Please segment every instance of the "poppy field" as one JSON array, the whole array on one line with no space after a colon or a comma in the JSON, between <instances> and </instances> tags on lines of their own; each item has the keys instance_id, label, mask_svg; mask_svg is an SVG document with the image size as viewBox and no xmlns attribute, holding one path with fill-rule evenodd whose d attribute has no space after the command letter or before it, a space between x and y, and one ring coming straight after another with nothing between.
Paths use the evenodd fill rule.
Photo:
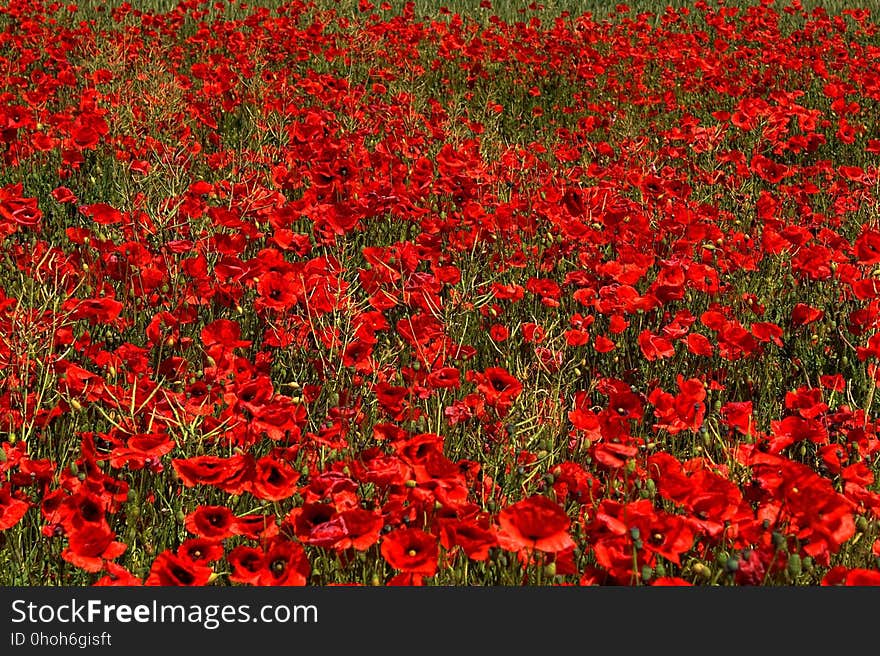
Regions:
<instances>
[{"instance_id":1,"label":"poppy field","mask_svg":"<svg viewBox=\"0 0 880 656\"><path fill-rule=\"evenodd\" d=\"M607 4L585 13L582 3L386 2L366 0L65 2L4 0L0 16L0 585L380 585L507 586L592 585L799 586L880 584L880 73L880 30L874 14L850 4L763 1Z\"/></svg>"}]
</instances>

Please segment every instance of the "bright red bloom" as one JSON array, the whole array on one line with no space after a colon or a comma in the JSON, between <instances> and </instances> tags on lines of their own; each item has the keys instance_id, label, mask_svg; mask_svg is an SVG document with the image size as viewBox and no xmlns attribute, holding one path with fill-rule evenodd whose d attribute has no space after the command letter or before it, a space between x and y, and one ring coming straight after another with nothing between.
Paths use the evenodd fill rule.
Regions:
<instances>
[{"instance_id":1,"label":"bright red bloom","mask_svg":"<svg viewBox=\"0 0 880 656\"><path fill-rule=\"evenodd\" d=\"M224 506L200 506L186 517L185 522L186 529L197 536L214 540L221 540L234 534L235 517L231 510Z\"/></svg>"},{"instance_id":2,"label":"bright red bloom","mask_svg":"<svg viewBox=\"0 0 880 656\"><path fill-rule=\"evenodd\" d=\"M126 544L114 540L115 534L107 528L99 525L89 524L70 534L68 542L68 548L62 552L62 559L88 572L97 572L104 568L105 560L111 560L121 555L127 548Z\"/></svg>"},{"instance_id":3,"label":"bright red bloom","mask_svg":"<svg viewBox=\"0 0 880 656\"><path fill-rule=\"evenodd\" d=\"M251 492L258 498L273 501L280 501L290 497L297 491L296 484L300 475L293 467L284 461L269 456L257 460L254 478L250 488Z\"/></svg>"},{"instance_id":4,"label":"bright red bloom","mask_svg":"<svg viewBox=\"0 0 880 656\"><path fill-rule=\"evenodd\" d=\"M253 457L249 455L238 455L227 458L207 455L184 459L173 459L172 466L187 487L193 487L200 484L215 486L231 494L241 494L249 487L254 476L255 463Z\"/></svg>"},{"instance_id":5,"label":"bright red bloom","mask_svg":"<svg viewBox=\"0 0 880 656\"><path fill-rule=\"evenodd\" d=\"M836 566L830 570L822 579L821 585L826 586L880 586L880 571L861 568L848 569L843 566Z\"/></svg>"},{"instance_id":6,"label":"bright red bloom","mask_svg":"<svg viewBox=\"0 0 880 656\"><path fill-rule=\"evenodd\" d=\"M441 545L448 550L458 546L471 560L484 561L489 557L490 548L498 546L498 540L495 529L492 525L488 517L474 517L465 519L453 518L440 519Z\"/></svg>"},{"instance_id":7,"label":"bright red bloom","mask_svg":"<svg viewBox=\"0 0 880 656\"><path fill-rule=\"evenodd\" d=\"M477 389L483 396L487 404L495 408L501 416L505 416L516 398L522 393L523 385L505 369L500 367L488 367L483 373L468 371L467 378L477 383Z\"/></svg>"},{"instance_id":8,"label":"bright red bloom","mask_svg":"<svg viewBox=\"0 0 880 656\"><path fill-rule=\"evenodd\" d=\"M498 540L501 547L511 551L530 551L535 550L554 553L574 546L574 542L569 533L570 519L560 505L543 495L533 495L506 508L499 513L498 520L499 525Z\"/></svg>"},{"instance_id":9,"label":"bright red bloom","mask_svg":"<svg viewBox=\"0 0 880 656\"><path fill-rule=\"evenodd\" d=\"M382 540L381 547L381 554L392 567L403 573L425 576L433 576L437 569L437 561L439 553L438 541L436 537L419 529L411 528L401 528L386 534Z\"/></svg>"},{"instance_id":10,"label":"bright red bloom","mask_svg":"<svg viewBox=\"0 0 880 656\"><path fill-rule=\"evenodd\" d=\"M212 567L200 564L179 556L170 551L164 551L156 557L144 585L153 586L203 586L208 583L213 573Z\"/></svg>"},{"instance_id":11,"label":"bright red bloom","mask_svg":"<svg viewBox=\"0 0 880 656\"><path fill-rule=\"evenodd\" d=\"M30 506L28 502L15 497L13 494L11 485L7 485L0 489L0 530L6 530L17 524L28 510Z\"/></svg>"},{"instance_id":12,"label":"bright red bloom","mask_svg":"<svg viewBox=\"0 0 880 656\"><path fill-rule=\"evenodd\" d=\"M104 566L107 573L95 582L94 586L102 587L119 586L126 587L143 585L141 579L129 572L126 568L111 561L105 561Z\"/></svg>"},{"instance_id":13,"label":"bright red bloom","mask_svg":"<svg viewBox=\"0 0 880 656\"><path fill-rule=\"evenodd\" d=\"M279 537L269 541L264 550L245 545L238 546L229 553L227 558L232 570L228 580L233 582L261 586L300 586L305 585L311 572L311 568L303 547L298 543Z\"/></svg>"}]
</instances>

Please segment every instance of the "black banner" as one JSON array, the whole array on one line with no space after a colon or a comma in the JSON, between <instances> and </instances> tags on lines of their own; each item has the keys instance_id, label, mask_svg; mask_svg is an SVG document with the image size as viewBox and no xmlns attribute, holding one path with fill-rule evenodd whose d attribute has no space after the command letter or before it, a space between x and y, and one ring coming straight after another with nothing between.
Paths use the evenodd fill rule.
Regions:
<instances>
[{"instance_id":1,"label":"black banner","mask_svg":"<svg viewBox=\"0 0 880 656\"><path fill-rule=\"evenodd\" d=\"M801 645L815 648L824 638L838 651L861 640L874 653L873 629L878 611L874 589L714 588L389 588L358 587L290 588L0 588L0 655L35 651L127 653L156 649L158 653L180 653L195 648L204 653L251 653L280 647L290 654L309 648L321 654L382 651L420 653L424 647L462 653L506 649L516 653L556 651L561 643L581 644L578 653L613 646L648 650L714 648L731 640L752 639L761 651L776 646L789 652Z\"/></svg>"}]
</instances>

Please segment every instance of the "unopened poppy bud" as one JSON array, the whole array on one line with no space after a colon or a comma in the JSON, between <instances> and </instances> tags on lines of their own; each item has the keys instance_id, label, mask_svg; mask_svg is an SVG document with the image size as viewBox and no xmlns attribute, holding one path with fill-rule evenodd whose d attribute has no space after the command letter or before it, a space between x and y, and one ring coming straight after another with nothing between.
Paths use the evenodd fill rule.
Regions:
<instances>
[{"instance_id":1,"label":"unopened poppy bud","mask_svg":"<svg viewBox=\"0 0 880 656\"><path fill-rule=\"evenodd\" d=\"M77 400L79 399L72 398L70 401L70 406L76 411L78 411L82 409L82 404Z\"/></svg>"},{"instance_id":2,"label":"unopened poppy bud","mask_svg":"<svg viewBox=\"0 0 880 656\"><path fill-rule=\"evenodd\" d=\"M415 488L417 484L416 480L410 479L405 482L405 486L408 488Z\"/></svg>"},{"instance_id":3,"label":"unopened poppy bud","mask_svg":"<svg viewBox=\"0 0 880 656\"><path fill-rule=\"evenodd\" d=\"M856 522L856 528L861 532L866 532L868 528L868 521L865 516L859 516Z\"/></svg>"},{"instance_id":4,"label":"unopened poppy bud","mask_svg":"<svg viewBox=\"0 0 880 656\"><path fill-rule=\"evenodd\" d=\"M544 574L548 577L556 577L557 567L555 562L549 562L544 567Z\"/></svg>"},{"instance_id":5,"label":"unopened poppy bud","mask_svg":"<svg viewBox=\"0 0 880 656\"><path fill-rule=\"evenodd\" d=\"M709 578L711 575L711 571L704 563L698 562L693 565L692 569L694 574L702 578Z\"/></svg>"},{"instance_id":6,"label":"unopened poppy bud","mask_svg":"<svg viewBox=\"0 0 880 656\"><path fill-rule=\"evenodd\" d=\"M0 449L0 462L6 462L7 460L7 455L5 449L1 448Z\"/></svg>"},{"instance_id":7,"label":"unopened poppy bud","mask_svg":"<svg viewBox=\"0 0 880 656\"><path fill-rule=\"evenodd\" d=\"M778 532L774 531L772 534L772 542L775 549L780 550L786 547L787 543L785 536Z\"/></svg>"},{"instance_id":8,"label":"unopened poppy bud","mask_svg":"<svg viewBox=\"0 0 880 656\"><path fill-rule=\"evenodd\" d=\"M215 580L221 576L220 574L216 572L212 572L209 576L208 582L209 584L215 581Z\"/></svg>"},{"instance_id":9,"label":"unopened poppy bud","mask_svg":"<svg viewBox=\"0 0 880 656\"><path fill-rule=\"evenodd\" d=\"M786 567L788 572L791 576L795 577L799 576L802 572L802 562L801 558L799 554L791 554L788 559L787 565Z\"/></svg>"}]
</instances>

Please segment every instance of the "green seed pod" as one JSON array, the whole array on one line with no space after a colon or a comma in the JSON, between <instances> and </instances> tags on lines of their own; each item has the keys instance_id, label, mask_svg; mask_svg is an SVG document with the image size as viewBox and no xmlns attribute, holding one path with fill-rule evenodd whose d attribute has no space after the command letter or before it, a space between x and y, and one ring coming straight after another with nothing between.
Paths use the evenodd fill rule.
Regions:
<instances>
[{"instance_id":1,"label":"green seed pod","mask_svg":"<svg viewBox=\"0 0 880 656\"><path fill-rule=\"evenodd\" d=\"M650 581L654 573L651 567L647 565L643 565L641 572L642 580L646 581Z\"/></svg>"},{"instance_id":2,"label":"green seed pod","mask_svg":"<svg viewBox=\"0 0 880 656\"><path fill-rule=\"evenodd\" d=\"M551 578L556 576L557 567L555 562L550 562L544 566L544 575Z\"/></svg>"},{"instance_id":3,"label":"green seed pod","mask_svg":"<svg viewBox=\"0 0 880 656\"><path fill-rule=\"evenodd\" d=\"M694 574L699 577L704 579L708 579L711 575L711 569L704 564L700 562L696 562L692 567Z\"/></svg>"},{"instance_id":4,"label":"green seed pod","mask_svg":"<svg viewBox=\"0 0 880 656\"><path fill-rule=\"evenodd\" d=\"M662 562L658 562L655 567L654 571L657 577L664 577L668 574L664 564Z\"/></svg>"},{"instance_id":5,"label":"green seed pod","mask_svg":"<svg viewBox=\"0 0 880 656\"><path fill-rule=\"evenodd\" d=\"M859 516L856 521L856 527L859 531L863 533L868 530L868 519L864 516Z\"/></svg>"},{"instance_id":6,"label":"green seed pod","mask_svg":"<svg viewBox=\"0 0 880 656\"><path fill-rule=\"evenodd\" d=\"M787 541L785 537L781 533L774 531L771 536L773 545L775 549L780 550L784 549L787 545Z\"/></svg>"},{"instance_id":7,"label":"green seed pod","mask_svg":"<svg viewBox=\"0 0 880 656\"><path fill-rule=\"evenodd\" d=\"M798 577L802 572L802 562L801 558L799 554L791 554L788 559L787 566L787 570L790 575L794 578Z\"/></svg>"}]
</instances>

